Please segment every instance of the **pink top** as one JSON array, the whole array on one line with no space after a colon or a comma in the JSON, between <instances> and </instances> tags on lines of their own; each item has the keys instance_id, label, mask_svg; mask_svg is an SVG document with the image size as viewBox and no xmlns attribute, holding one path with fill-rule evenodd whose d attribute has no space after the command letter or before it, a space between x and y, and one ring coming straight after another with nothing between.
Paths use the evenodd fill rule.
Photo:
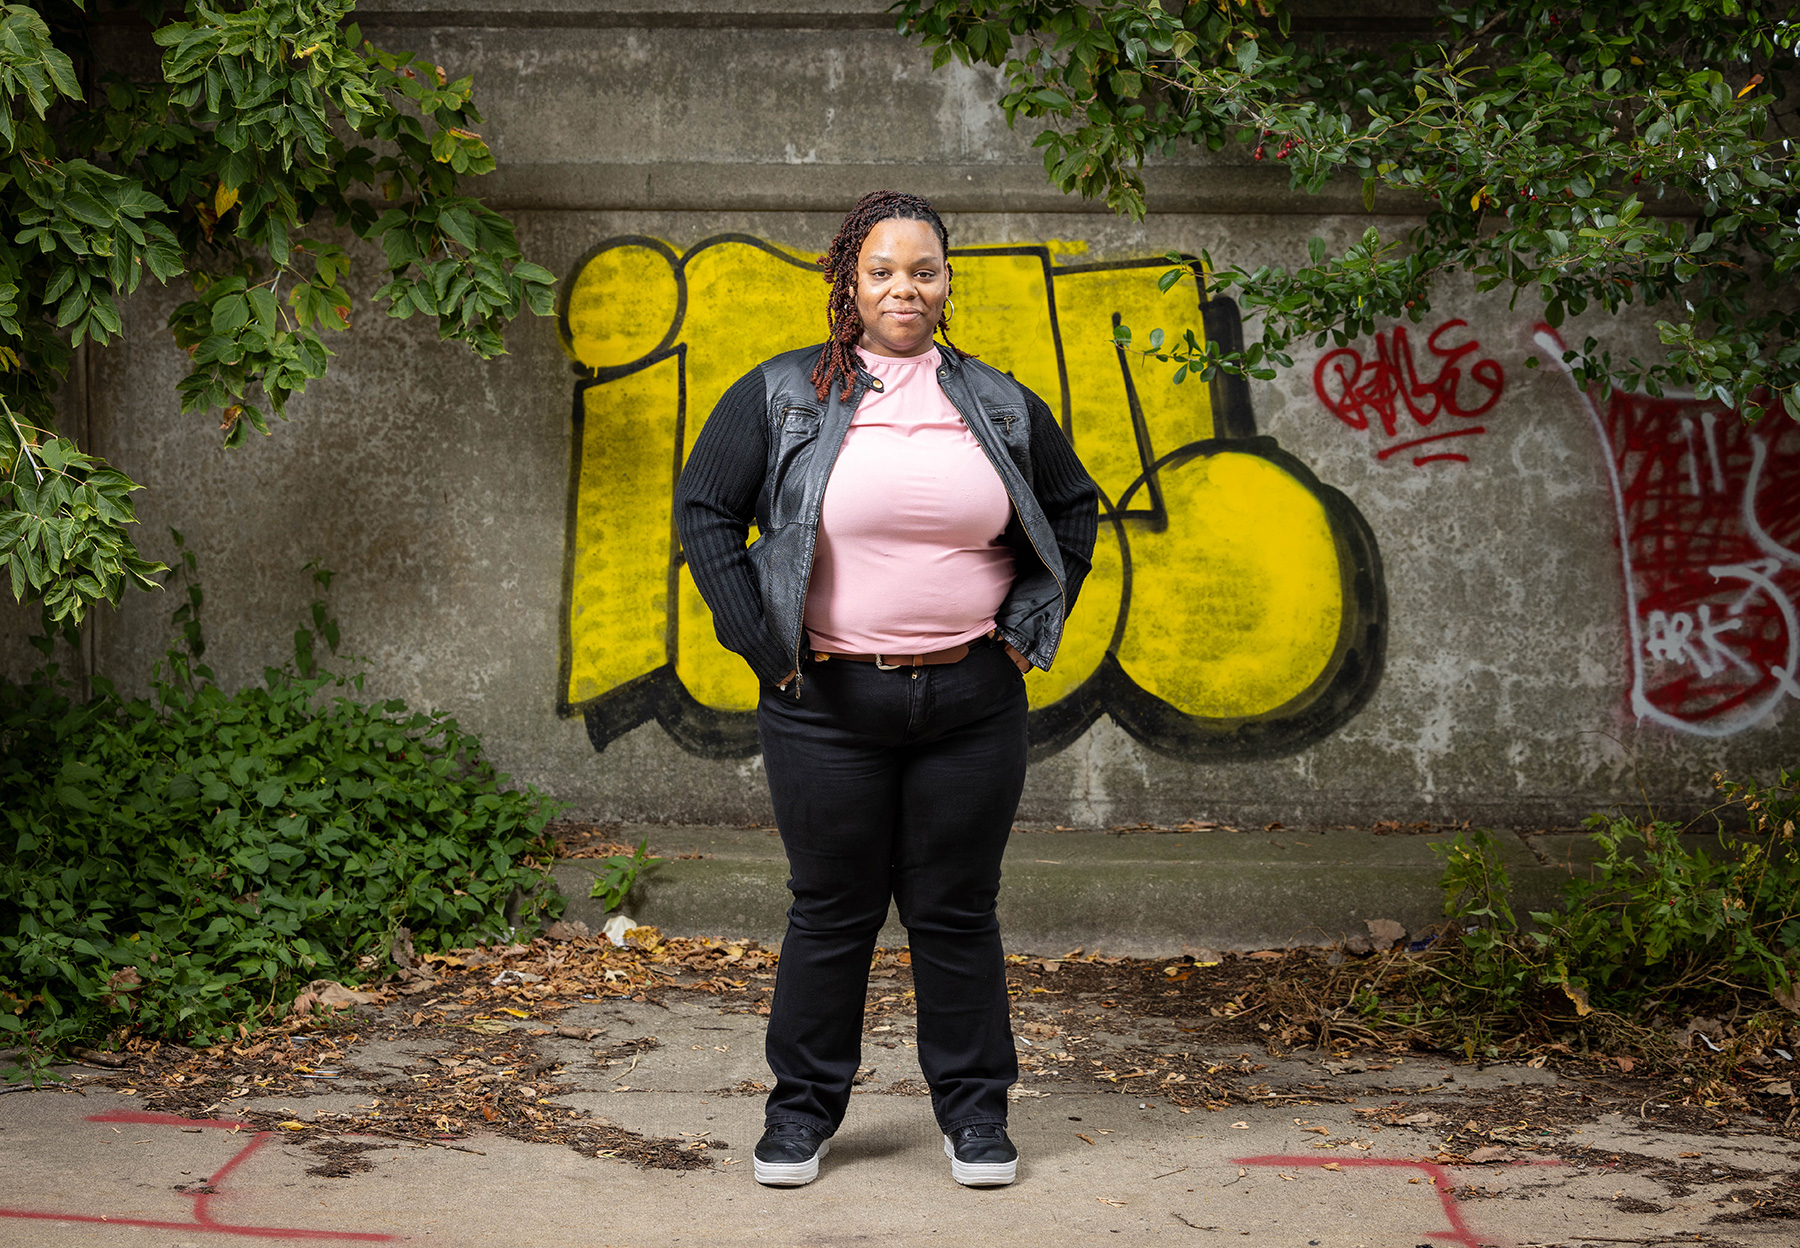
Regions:
<instances>
[{"instance_id":1,"label":"pink top","mask_svg":"<svg viewBox=\"0 0 1800 1248\"><path fill-rule=\"evenodd\" d=\"M947 649L986 634L1014 578L1014 557L1001 539L1012 512L1011 501L989 459L942 391L935 373L941 362L936 346L921 356L896 359L857 350L862 363L884 386L861 399L827 484L804 618L812 649L849 653L908 654Z\"/></svg>"}]
</instances>

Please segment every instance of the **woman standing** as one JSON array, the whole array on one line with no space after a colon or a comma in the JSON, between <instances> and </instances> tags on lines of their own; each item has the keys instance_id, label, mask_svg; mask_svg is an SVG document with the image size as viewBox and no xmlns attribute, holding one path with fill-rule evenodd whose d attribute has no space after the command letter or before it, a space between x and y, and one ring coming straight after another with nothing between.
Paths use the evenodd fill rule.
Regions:
<instances>
[{"instance_id":1,"label":"woman standing","mask_svg":"<svg viewBox=\"0 0 1800 1248\"><path fill-rule=\"evenodd\" d=\"M810 1183L844 1114L858 1061L870 956L892 898L909 933L918 1012L919 1056L956 1180L969 1186L1012 1183L1018 1156L1006 1133L1007 1089L1018 1079L995 904L1002 857L1026 774L1026 669L1049 667L1092 555L1099 495L1044 402L1012 379L950 346L951 276L946 228L925 199L885 190L865 196L849 213L821 263L830 286L827 343L773 357L733 385L710 415L680 479L674 508L685 557L725 646L744 657L762 680L758 730L793 893L768 1029L767 1058L777 1078L754 1159L757 1181L780 1186ZM752 521L761 535L745 549Z\"/></svg>"}]
</instances>

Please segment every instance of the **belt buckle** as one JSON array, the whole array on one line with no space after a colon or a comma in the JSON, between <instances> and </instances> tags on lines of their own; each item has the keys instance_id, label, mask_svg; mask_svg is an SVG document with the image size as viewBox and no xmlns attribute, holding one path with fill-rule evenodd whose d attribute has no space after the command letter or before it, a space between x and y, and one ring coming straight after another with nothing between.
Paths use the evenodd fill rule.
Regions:
<instances>
[{"instance_id":1,"label":"belt buckle","mask_svg":"<svg viewBox=\"0 0 1800 1248\"><path fill-rule=\"evenodd\" d=\"M883 656L877 653L874 658L876 668L883 671L894 670L899 670L906 665L902 664L890 665L883 662Z\"/></svg>"}]
</instances>

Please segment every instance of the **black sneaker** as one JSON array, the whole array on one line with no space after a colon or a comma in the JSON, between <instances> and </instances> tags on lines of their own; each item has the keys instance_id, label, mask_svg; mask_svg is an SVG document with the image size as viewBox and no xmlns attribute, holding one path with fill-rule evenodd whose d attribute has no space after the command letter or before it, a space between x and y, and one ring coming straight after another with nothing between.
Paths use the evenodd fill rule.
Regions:
<instances>
[{"instance_id":1,"label":"black sneaker","mask_svg":"<svg viewBox=\"0 0 1800 1248\"><path fill-rule=\"evenodd\" d=\"M967 1186L997 1186L1012 1184L1016 1178L1018 1153L1003 1126L988 1124L960 1128L945 1135L944 1151L951 1161L952 1175L957 1183Z\"/></svg>"},{"instance_id":2,"label":"black sneaker","mask_svg":"<svg viewBox=\"0 0 1800 1248\"><path fill-rule=\"evenodd\" d=\"M820 1159L828 1152L829 1142L824 1133L816 1128L802 1123L780 1122L769 1125L754 1149L754 1177L758 1183L773 1186L797 1186L809 1183L817 1177Z\"/></svg>"}]
</instances>

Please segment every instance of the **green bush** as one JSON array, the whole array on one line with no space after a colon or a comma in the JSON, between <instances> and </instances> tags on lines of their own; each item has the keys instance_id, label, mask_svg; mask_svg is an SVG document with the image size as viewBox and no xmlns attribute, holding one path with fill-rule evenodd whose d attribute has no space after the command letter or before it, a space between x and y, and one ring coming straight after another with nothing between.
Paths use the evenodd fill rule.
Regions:
<instances>
[{"instance_id":1,"label":"green bush","mask_svg":"<svg viewBox=\"0 0 1800 1248\"><path fill-rule=\"evenodd\" d=\"M157 667L152 698L128 700L98 677L90 700L75 702L51 665L23 685L0 681L0 1047L20 1047L28 1064L39 1064L57 1049L125 1031L204 1045L271 1018L312 978L355 980L382 963L397 928L407 926L421 950L507 936L509 904L525 899L517 924L534 929L561 901L545 883L548 852L531 857L554 807L535 791L512 792L453 718L410 710L401 700L361 701L362 677L325 671L314 659L317 638L335 655L338 632L322 601L314 604L313 627L297 630L294 661L265 670L263 685L226 694L204 664L193 558L183 550L189 599L175 617L183 635ZM316 583L328 589L330 573L314 570Z\"/></svg>"},{"instance_id":2,"label":"green bush","mask_svg":"<svg viewBox=\"0 0 1800 1248\"><path fill-rule=\"evenodd\" d=\"M1792 1001L1800 963L1800 847L1795 840L1795 820L1800 817L1800 773L1785 772L1775 786L1719 781L1729 803L1751 817L1747 834L1719 834L1717 855L1682 845L1680 827L1663 821L1643 822L1598 814L1588 821L1603 852L1592 879L1573 879L1558 912L1533 916L1544 928L1549 980L1590 996L1594 1003L1622 1010L1640 1009L1686 991L1724 985L1766 992L1779 1000Z\"/></svg>"},{"instance_id":3,"label":"green bush","mask_svg":"<svg viewBox=\"0 0 1800 1248\"><path fill-rule=\"evenodd\" d=\"M1683 827L1669 822L1596 814L1588 822L1601 853L1589 875L1571 878L1556 910L1531 913L1536 928L1524 930L1508 902L1509 882L1490 835L1479 831L1444 846L1446 911L1459 935L1435 969L1441 973L1433 998L1452 1007L1444 1015L1500 1017L1573 1006L1578 1019L1600 1010L1624 1020L1644 1021L1671 1007L1694 1008L1725 997L1766 998L1800 1014L1800 845L1794 836L1800 816L1800 772L1784 771L1773 786L1714 778L1724 797L1714 851L1682 844Z\"/></svg>"}]
</instances>

